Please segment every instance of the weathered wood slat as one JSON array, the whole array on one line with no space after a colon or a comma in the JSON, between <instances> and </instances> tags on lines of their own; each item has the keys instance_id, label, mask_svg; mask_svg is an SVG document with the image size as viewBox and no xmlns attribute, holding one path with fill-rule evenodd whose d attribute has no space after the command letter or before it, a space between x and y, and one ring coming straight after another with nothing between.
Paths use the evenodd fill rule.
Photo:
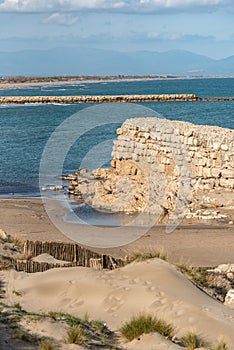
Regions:
<instances>
[{"instance_id":1,"label":"weathered wood slat","mask_svg":"<svg viewBox=\"0 0 234 350\"><path fill-rule=\"evenodd\" d=\"M125 261L121 259L117 259L111 256L104 254L100 254L89 249L82 247L75 243L46 242L36 241L31 241L27 240L24 244L24 252L25 260L14 260L13 263L14 268L18 271L22 271L30 273L37 272L42 272L49 269L59 267L77 266L90 267L100 270L101 269L109 269L111 270L125 265ZM69 263L56 264L52 263L36 262L29 259L45 253L46 253L54 257L55 259L68 262Z\"/></svg>"}]
</instances>

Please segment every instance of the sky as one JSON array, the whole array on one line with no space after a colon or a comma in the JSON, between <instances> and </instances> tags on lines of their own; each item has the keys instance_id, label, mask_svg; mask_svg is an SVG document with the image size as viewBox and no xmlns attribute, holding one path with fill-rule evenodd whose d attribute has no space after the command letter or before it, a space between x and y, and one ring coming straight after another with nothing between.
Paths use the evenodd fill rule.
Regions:
<instances>
[{"instance_id":1,"label":"sky","mask_svg":"<svg viewBox=\"0 0 234 350\"><path fill-rule=\"evenodd\" d=\"M234 0L0 0L0 51L15 51L33 49L45 50L56 47L72 47L81 46L121 51L153 51L186 50L218 59L234 55Z\"/></svg>"}]
</instances>

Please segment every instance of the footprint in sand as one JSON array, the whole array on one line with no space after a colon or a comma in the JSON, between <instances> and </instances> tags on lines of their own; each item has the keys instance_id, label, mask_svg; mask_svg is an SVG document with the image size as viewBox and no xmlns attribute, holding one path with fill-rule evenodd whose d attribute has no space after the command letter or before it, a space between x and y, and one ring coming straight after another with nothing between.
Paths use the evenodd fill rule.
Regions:
<instances>
[{"instance_id":1,"label":"footprint in sand","mask_svg":"<svg viewBox=\"0 0 234 350\"><path fill-rule=\"evenodd\" d=\"M145 281L144 280L143 285L148 286L152 285L152 282L150 281Z\"/></svg>"},{"instance_id":2,"label":"footprint in sand","mask_svg":"<svg viewBox=\"0 0 234 350\"><path fill-rule=\"evenodd\" d=\"M181 310L176 311L176 316L178 316L179 317L184 315L185 311L183 309L179 309Z\"/></svg>"},{"instance_id":3,"label":"footprint in sand","mask_svg":"<svg viewBox=\"0 0 234 350\"><path fill-rule=\"evenodd\" d=\"M150 286L146 288L146 291L151 292L155 291L155 287L154 286Z\"/></svg>"},{"instance_id":4,"label":"footprint in sand","mask_svg":"<svg viewBox=\"0 0 234 350\"><path fill-rule=\"evenodd\" d=\"M140 284L141 282L142 281L138 278L134 278L136 279L131 279L129 283L132 284Z\"/></svg>"},{"instance_id":5,"label":"footprint in sand","mask_svg":"<svg viewBox=\"0 0 234 350\"><path fill-rule=\"evenodd\" d=\"M73 302L73 306L78 307L82 306L84 304L84 300L80 300L78 301L74 303Z\"/></svg>"},{"instance_id":6,"label":"footprint in sand","mask_svg":"<svg viewBox=\"0 0 234 350\"><path fill-rule=\"evenodd\" d=\"M197 323L196 322L195 318L191 317L188 318L188 323L191 324Z\"/></svg>"},{"instance_id":7,"label":"footprint in sand","mask_svg":"<svg viewBox=\"0 0 234 350\"><path fill-rule=\"evenodd\" d=\"M154 308L155 307L156 308L161 304L159 299L155 300L154 301L150 306L151 309L151 307Z\"/></svg>"},{"instance_id":8,"label":"footprint in sand","mask_svg":"<svg viewBox=\"0 0 234 350\"><path fill-rule=\"evenodd\" d=\"M129 280L130 279L128 275L124 275L120 277L120 281Z\"/></svg>"},{"instance_id":9,"label":"footprint in sand","mask_svg":"<svg viewBox=\"0 0 234 350\"><path fill-rule=\"evenodd\" d=\"M123 286L121 287L119 288L126 291L128 291L130 290L130 287L125 286Z\"/></svg>"},{"instance_id":10,"label":"footprint in sand","mask_svg":"<svg viewBox=\"0 0 234 350\"><path fill-rule=\"evenodd\" d=\"M84 300L70 299L69 300L66 304L66 307L70 309L74 309L74 307L80 307L84 304ZM62 304L65 305L65 303Z\"/></svg>"},{"instance_id":11,"label":"footprint in sand","mask_svg":"<svg viewBox=\"0 0 234 350\"><path fill-rule=\"evenodd\" d=\"M163 305L164 305L169 301L165 298L164 298L160 300L160 304Z\"/></svg>"},{"instance_id":12,"label":"footprint in sand","mask_svg":"<svg viewBox=\"0 0 234 350\"><path fill-rule=\"evenodd\" d=\"M106 311L109 313L112 313L118 310L125 302L124 298L120 295L109 295L109 297L108 297L104 300L105 310Z\"/></svg>"}]
</instances>

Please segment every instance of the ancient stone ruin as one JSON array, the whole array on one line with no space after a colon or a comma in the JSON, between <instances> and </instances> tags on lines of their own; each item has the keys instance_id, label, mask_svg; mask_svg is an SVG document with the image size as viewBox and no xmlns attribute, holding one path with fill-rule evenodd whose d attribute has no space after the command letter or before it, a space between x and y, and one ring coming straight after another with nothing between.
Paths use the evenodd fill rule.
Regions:
<instances>
[{"instance_id":1,"label":"ancient stone ruin","mask_svg":"<svg viewBox=\"0 0 234 350\"><path fill-rule=\"evenodd\" d=\"M200 216L204 215L194 210L206 209L205 215L207 219L214 217L214 212L209 215L208 209L226 206L234 207L234 130L226 129L215 126L209 126L195 125L190 123L157 118L134 118L126 120L117 132L118 138L114 142L111 165L111 169L97 169L91 172L79 170L73 175L68 189L70 194L80 196L89 204L95 208L101 208L115 212L131 213L136 212L144 212L156 215L185 215ZM221 218L226 216L220 215Z\"/></svg>"}]
</instances>

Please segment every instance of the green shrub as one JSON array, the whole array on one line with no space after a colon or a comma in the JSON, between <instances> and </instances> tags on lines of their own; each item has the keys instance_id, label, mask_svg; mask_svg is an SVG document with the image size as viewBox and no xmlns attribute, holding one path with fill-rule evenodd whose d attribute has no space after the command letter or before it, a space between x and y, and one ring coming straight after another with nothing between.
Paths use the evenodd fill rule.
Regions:
<instances>
[{"instance_id":1,"label":"green shrub","mask_svg":"<svg viewBox=\"0 0 234 350\"><path fill-rule=\"evenodd\" d=\"M174 326L166 322L165 321L152 316L153 315L145 315L141 315L135 316L128 322L123 325L121 329L121 333L127 340L131 341L134 339L139 337L140 335L154 332L158 332L159 333L167 338L172 339L172 338L174 334Z\"/></svg>"}]
</instances>

